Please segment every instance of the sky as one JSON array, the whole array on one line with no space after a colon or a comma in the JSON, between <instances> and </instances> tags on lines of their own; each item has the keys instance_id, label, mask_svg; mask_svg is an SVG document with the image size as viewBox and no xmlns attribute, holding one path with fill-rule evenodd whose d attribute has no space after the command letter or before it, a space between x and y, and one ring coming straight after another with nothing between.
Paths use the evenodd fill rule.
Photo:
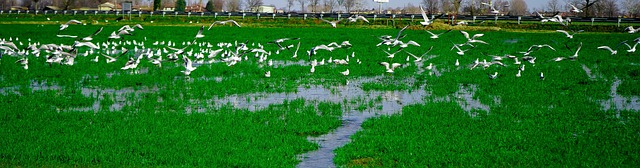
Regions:
<instances>
[{"instance_id":1,"label":"sky","mask_svg":"<svg viewBox=\"0 0 640 168\"><path fill-rule=\"evenodd\" d=\"M416 5L420 4L422 0L389 0L389 3L382 4L382 8L393 7L391 8L402 7L409 3ZM544 7L548 0L525 0L525 1L530 9L537 8L539 9ZM263 0L264 4L267 5L274 5L278 8L285 8L286 6L286 0ZM378 8L378 4L373 2L373 0L366 0L369 7L370 8ZM300 5L296 2L292 9L299 10L300 6ZM559 1L561 3L565 1Z\"/></svg>"}]
</instances>

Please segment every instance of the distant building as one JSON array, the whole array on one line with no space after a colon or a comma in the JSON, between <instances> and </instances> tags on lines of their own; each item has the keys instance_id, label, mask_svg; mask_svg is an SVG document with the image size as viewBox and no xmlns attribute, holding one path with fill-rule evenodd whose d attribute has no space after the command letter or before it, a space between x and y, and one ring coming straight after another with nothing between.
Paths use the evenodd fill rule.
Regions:
<instances>
[{"instance_id":1,"label":"distant building","mask_svg":"<svg viewBox=\"0 0 640 168\"><path fill-rule=\"evenodd\" d=\"M46 6L42 9L45 10L60 10L60 8L56 6Z\"/></svg>"},{"instance_id":2,"label":"distant building","mask_svg":"<svg viewBox=\"0 0 640 168\"><path fill-rule=\"evenodd\" d=\"M107 2L99 5L98 6L98 10L103 11L109 11L122 9L122 6L120 4L116 4L114 5L113 3Z\"/></svg>"},{"instance_id":3,"label":"distant building","mask_svg":"<svg viewBox=\"0 0 640 168\"><path fill-rule=\"evenodd\" d=\"M186 6L185 8L185 12L202 12L206 11L205 7L201 6L198 4L194 5Z\"/></svg>"},{"instance_id":4,"label":"distant building","mask_svg":"<svg viewBox=\"0 0 640 168\"><path fill-rule=\"evenodd\" d=\"M171 11L169 12L175 11L175 5L171 4L169 5L167 5L163 7L162 11Z\"/></svg>"},{"instance_id":5,"label":"distant building","mask_svg":"<svg viewBox=\"0 0 640 168\"><path fill-rule=\"evenodd\" d=\"M257 6L259 7L255 7L251 9L252 12L263 13L275 13L276 11L276 7L274 6Z\"/></svg>"},{"instance_id":6,"label":"distant building","mask_svg":"<svg viewBox=\"0 0 640 168\"><path fill-rule=\"evenodd\" d=\"M28 10L28 8L27 7L17 6L12 6L11 5L10 10Z\"/></svg>"}]
</instances>

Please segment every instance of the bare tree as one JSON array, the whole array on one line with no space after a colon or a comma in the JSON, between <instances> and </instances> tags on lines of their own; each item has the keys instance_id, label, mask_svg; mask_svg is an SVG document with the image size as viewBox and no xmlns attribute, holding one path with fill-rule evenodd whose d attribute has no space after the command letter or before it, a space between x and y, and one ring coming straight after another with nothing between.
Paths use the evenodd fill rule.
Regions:
<instances>
[{"instance_id":1,"label":"bare tree","mask_svg":"<svg viewBox=\"0 0 640 168\"><path fill-rule=\"evenodd\" d=\"M454 9L452 4L450 0L441 0L441 6L442 6L441 8L444 12L449 13L449 12L453 12Z\"/></svg>"},{"instance_id":2,"label":"bare tree","mask_svg":"<svg viewBox=\"0 0 640 168\"><path fill-rule=\"evenodd\" d=\"M214 11L223 11L225 3L224 0L213 0Z\"/></svg>"},{"instance_id":3,"label":"bare tree","mask_svg":"<svg viewBox=\"0 0 640 168\"><path fill-rule=\"evenodd\" d=\"M640 14L640 0L624 0L624 2L622 3L626 14L630 17L634 17L634 18L639 16Z\"/></svg>"},{"instance_id":4,"label":"bare tree","mask_svg":"<svg viewBox=\"0 0 640 168\"><path fill-rule=\"evenodd\" d=\"M483 13L481 11L486 8L482 8L481 3L477 0L466 0L462 8L463 13L468 13L472 15L475 15L479 13Z\"/></svg>"},{"instance_id":5,"label":"bare tree","mask_svg":"<svg viewBox=\"0 0 640 168\"><path fill-rule=\"evenodd\" d=\"M246 7L251 11L257 12L259 10L258 7L262 5L263 5L263 1L261 0L246 0L247 7L246 5Z\"/></svg>"},{"instance_id":6,"label":"bare tree","mask_svg":"<svg viewBox=\"0 0 640 168\"><path fill-rule=\"evenodd\" d=\"M409 3L404 7L403 11L405 11L402 13L409 14L417 14L421 13L420 8L419 10L419 6L415 6L411 3Z\"/></svg>"},{"instance_id":7,"label":"bare tree","mask_svg":"<svg viewBox=\"0 0 640 168\"><path fill-rule=\"evenodd\" d=\"M558 0L549 0L549 2L547 4L546 8L547 8L546 10L553 13L558 12L560 10L560 6Z\"/></svg>"},{"instance_id":8,"label":"bare tree","mask_svg":"<svg viewBox=\"0 0 640 168\"><path fill-rule=\"evenodd\" d=\"M227 3L226 8L227 6L227 11L236 12L241 10L241 4L240 0L229 0Z\"/></svg>"},{"instance_id":9,"label":"bare tree","mask_svg":"<svg viewBox=\"0 0 640 168\"><path fill-rule=\"evenodd\" d=\"M333 13L333 10L337 3L336 0L323 0L323 11L327 11Z\"/></svg>"},{"instance_id":10,"label":"bare tree","mask_svg":"<svg viewBox=\"0 0 640 168\"><path fill-rule=\"evenodd\" d=\"M317 8L320 2L319 0L309 0L309 7L311 8L311 12L314 13L317 11Z\"/></svg>"},{"instance_id":11,"label":"bare tree","mask_svg":"<svg viewBox=\"0 0 640 168\"><path fill-rule=\"evenodd\" d=\"M598 2L600 3L595 4L596 12L596 16L600 16L613 17L617 16L620 12L620 11L617 4L614 0L602 0Z\"/></svg>"},{"instance_id":12,"label":"bare tree","mask_svg":"<svg viewBox=\"0 0 640 168\"><path fill-rule=\"evenodd\" d=\"M306 5L305 5L308 0L295 0L299 2L297 3L299 3L301 7L301 11L302 13L306 12Z\"/></svg>"},{"instance_id":13,"label":"bare tree","mask_svg":"<svg viewBox=\"0 0 640 168\"><path fill-rule=\"evenodd\" d=\"M350 13L351 9L356 6L357 0L344 0L343 4L342 4L345 8L346 13Z\"/></svg>"},{"instance_id":14,"label":"bare tree","mask_svg":"<svg viewBox=\"0 0 640 168\"><path fill-rule=\"evenodd\" d=\"M511 0L510 5L510 7L509 14L512 15L520 16L528 13L528 9L527 4L524 0Z\"/></svg>"},{"instance_id":15,"label":"bare tree","mask_svg":"<svg viewBox=\"0 0 640 168\"><path fill-rule=\"evenodd\" d=\"M295 1L296 0L287 0L287 4L288 10L286 11L291 12L291 7L294 5Z\"/></svg>"},{"instance_id":16,"label":"bare tree","mask_svg":"<svg viewBox=\"0 0 640 168\"><path fill-rule=\"evenodd\" d=\"M422 5L424 5L424 9L425 9L427 13L431 14L439 12L438 11L439 5L438 0L422 0Z\"/></svg>"},{"instance_id":17,"label":"bare tree","mask_svg":"<svg viewBox=\"0 0 640 168\"><path fill-rule=\"evenodd\" d=\"M453 6L454 11L453 12L457 14L460 10L460 8L462 4L462 0L451 0L451 2Z\"/></svg>"}]
</instances>

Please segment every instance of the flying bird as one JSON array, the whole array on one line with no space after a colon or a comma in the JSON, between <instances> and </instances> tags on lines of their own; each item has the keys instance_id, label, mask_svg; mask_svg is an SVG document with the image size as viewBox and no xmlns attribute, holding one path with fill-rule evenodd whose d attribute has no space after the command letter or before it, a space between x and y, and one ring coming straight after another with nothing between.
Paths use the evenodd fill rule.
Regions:
<instances>
[{"instance_id":1,"label":"flying bird","mask_svg":"<svg viewBox=\"0 0 640 168\"><path fill-rule=\"evenodd\" d=\"M334 28L336 28L338 23L341 21L342 21L342 19L334 21L329 21L321 18L320 20L321 20L327 23L332 24L330 25Z\"/></svg>"},{"instance_id":2,"label":"flying bird","mask_svg":"<svg viewBox=\"0 0 640 168\"><path fill-rule=\"evenodd\" d=\"M231 24L238 26L236 27L241 27L236 21L232 20L228 20L224 21L216 21L212 23L208 29L209 31L215 24L219 24L223 25L229 23L233 23Z\"/></svg>"}]
</instances>

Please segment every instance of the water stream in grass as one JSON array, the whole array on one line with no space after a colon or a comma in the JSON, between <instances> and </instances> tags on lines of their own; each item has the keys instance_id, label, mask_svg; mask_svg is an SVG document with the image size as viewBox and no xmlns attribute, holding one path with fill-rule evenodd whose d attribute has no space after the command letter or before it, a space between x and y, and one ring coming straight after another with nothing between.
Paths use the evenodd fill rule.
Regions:
<instances>
[{"instance_id":1,"label":"water stream in grass","mask_svg":"<svg viewBox=\"0 0 640 168\"><path fill-rule=\"evenodd\" d=\"M490 111L489 105L484 104L473 97L478 88L474 85L465 86L461 85L458 91L448 96L440 97L435 97L428 92L424 85L409 91L364 91L361 87L363 83L377 82L386 76L377 77L351 80L345 84L334 86L324 86L315 85L298 87L295 92L287 93L261 93L239 94L222 97L213 96L206 100L191 100L192 106L185 108L187 113L196 112L203 112L209 109L230 105L236 108L256 111L267 107L273 104L280 104L287 100L302 99L308 102L330 102L342 104L343 108L342 125L327 134L316 137L307 137L309 141L319 144L320 149L297 156L301 161L297 167L333 167L334 150L350 142L350 136L361 130L361 125L365 120L383 115L399 114L404 106L415 104L428 103L425 98L429 97L435 102L456 101L470 117L477 117L477 111ZM156 92L161 88L155 87L142 87L137 89L131 88L123 88L119 89L107 88L96 89L92 88L80 88L83 95L89 97L95 97L96 101L92 106L72 109L78 111L97 111L101 109L100 101L104 99L105 93L114 102L108 109L112 111L121 110L124 106L133 104L141 94L146 93ZM31 88L35 90L61 90L66 88L54 85L50 86L33 82ZM0 93L17 92L19 86L0 88ZM194 107L203 104L198 101L205 101L206 107ZM499 99L494 102L499 104Z\"/></svg>"}]
</instances>

